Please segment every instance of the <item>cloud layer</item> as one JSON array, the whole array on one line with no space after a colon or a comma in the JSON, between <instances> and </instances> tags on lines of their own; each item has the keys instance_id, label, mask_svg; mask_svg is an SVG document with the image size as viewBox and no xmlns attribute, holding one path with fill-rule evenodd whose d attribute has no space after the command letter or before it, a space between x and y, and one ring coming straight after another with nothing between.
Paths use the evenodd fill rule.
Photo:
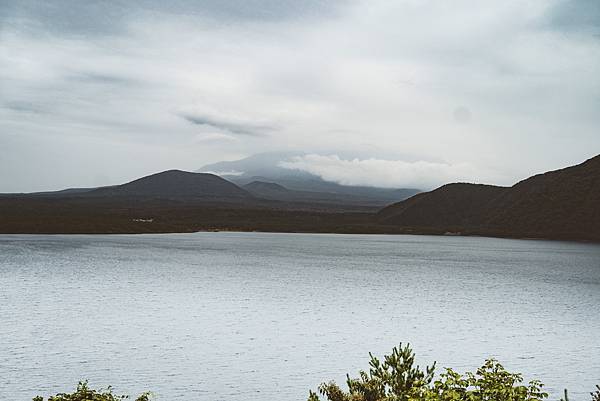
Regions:
<instances>
[{"instance_id":1,"label":"cloud layer","mask_svg":"<svg viewBox=\"0 0 600 401\"><path fill-rule=\"evenodd\" d=\"M236 135L257 136L264 136L268 133L276 129L275 127L264 123L234 119L230 117L220 117L203 114L183 114L181 117L193 124L206 127L210 127Z\"/></svg>"},{"instance_id":2,"label":"cloud layer","mask_svg":"<svg viewBox=\"0 0 600 401\"><path fill-rule=\"evenodd\" d=\"M423 161L408 162L396 160L368 159L342 159L336 155L327 155L310 154L300 157L296 157L291 161L281 162L280 166L287 168L300 170L312 173L327 181L336 182L343 185L354 185L399 188L416 188L425 190L432 189L449 182L481 181L482 174L467 163L455 164L439 163Z\"/></svg>"},{"instance_id":3,"label":"cloud layer","mask_svg":"<svg viewBox=\"0 0 600 401\"><path fill-rule=\"evenodd\" d=\"M0 2L0 192L54 189L63 187L118 183L148 173L170 168L193 170L205 164L271 150L292 150L320 154L361 154L361 160L330 160L331 165L353 161L349 167L374 182L395 182L390 170L419 186L452 179L508 184L534 173L575 163L600 152L600 77L600 9L596 0L468 1L356 0L338 1L213 0L160 2L156 0L93 2L25 0ZM310 165L324 169L325 160L310 160Z\"/></svg>"}]
</instances>

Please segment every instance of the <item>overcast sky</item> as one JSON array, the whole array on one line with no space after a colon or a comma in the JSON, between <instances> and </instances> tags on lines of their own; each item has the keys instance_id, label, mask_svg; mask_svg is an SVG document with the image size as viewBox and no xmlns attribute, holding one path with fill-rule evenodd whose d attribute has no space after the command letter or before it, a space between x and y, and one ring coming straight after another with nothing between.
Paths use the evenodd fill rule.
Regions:
<instances>
[{"instance_id":1,"label":"overcast sky","mask_svg":"<svg viewBox=\"0 0 600 401\"><path fill-rule=\"evenodd\" d=\"M509 185L532 174L573 164L600 153L600 0L519 0L405 0L301 0L154 0L134 1L0 0L0 192L29 191L120 183L153 172L174 168L194 170L210 162L235 159L263 151L299 150L310 154L281 164L286 167L306 170L339 183L431 187L453 180Z\"/></svg>"}]
</instances>

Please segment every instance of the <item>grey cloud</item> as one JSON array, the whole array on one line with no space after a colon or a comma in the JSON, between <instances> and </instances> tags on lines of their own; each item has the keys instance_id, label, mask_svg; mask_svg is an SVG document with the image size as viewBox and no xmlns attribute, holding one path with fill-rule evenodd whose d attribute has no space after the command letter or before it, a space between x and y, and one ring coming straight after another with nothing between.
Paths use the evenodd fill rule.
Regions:
<instances>
[{"instance_id":1,"label":"grey cloud","mask_svg":"<svg viewBox=\"0 0 600 401\"><path fill-rule=\"evenodd\" d=\"M233 134L258 137L265 136L269 131L273 131L277 129L275 126L263 124L250 123L238 121L228 120L220 118L203 115L197 115L185 114L180 116L192 124L211 127L228 132Z\"/></svg>"},{"instance_id":2,"label":"grey cloud","mask_svg":"<svg viewBox=\"0 0 600 401\"><path fill-rule=\"evenodd\" d=\"M587 33L591 33L600 39L600 1L596 0L562 0L549 10L548 15L548 23L552 28L561 30Z\"/></svg>"},{"instance_id":3,"label":"grey cloud","mask_svg":"<svg viewBox=\"0 0 600 401\"><path fill-rule=\"evenodd\" d=\"M86 186L92 176L106 174L122 182L145 172L171 168L192 170L205 163L239 158L257 152L279 149L337 155L339 159L302 160L305 167L343 182L390 180L388 185L398 185L397 177L421 174L424 183L435 177L481 179L490 183L511 183L512 179L582 161L600 148L598 102L600 91L600 42L593 37L599 16L597 0L532 0L526 7L519 0L495 1L426 2L375 0L350 1L248 0L160 1L0 0L0 159L0 191L43 190L48 185ZM143 161L130 157L130 153L145 154ZM105 156L112 151L120 155L116 161ZM35 175L39 169L49 172L45 178ZM47 166L62 165L51 174ZM464 162L477 168L461 170Z\"/></svg>"},{"instance_id":4,"label":"grey cloud","mask_svg":"<svg viewBox=\"0 0 600 401\"><path fill-rule=\"evenodd\" d=\"M92 1L86 2L63 0L54 1L32 0L13 1L9 0L0 0L0 29L7 30L46 31L55 34L80 35L117 33L121 31L127 14L131 14L126 2L118 1L108 2Z\"/></svg>"},{"instance_id":5,"label":"grey cloud","mask_svg":"<svg viewBox=\"0 0 600 401\"><path fill-rule=\"evenodd\" d=\"M139 82L137 80L126 77L112 74L107 74L91 72L80 72L67 75L66 80L69 81L74 81L80 83L86 83L95 84L110 85L129 86L137 84Z\"/></svg>"},{"instance_id":6,"label":"grey cloud","mask_svg":"<svg viewBox=\"0 0 600 401\"><path fill-rule=\"evenodd\" d=\"M479 175L482 176L482 171L474 166L464 163L451 164L447 163L437 163L422 161L409 162L402 160L388 160L371 158L367 159L345 159L335 155L306 154L308 155L294 157L290 160L279 163L280 167L308 172L319 176L325 180L335 182L344 185L353 185L376 186L392 188L405 187L417 187L427 189L432 189L447 182L472 180ZM484 172L484 179L478 178L474 181L487 181Z\"/></svg>"},{"instance_id":7,"label":"grey cloud","mask_svg":"<svg viewBox=\"0 0 600 401\"><path fill-rule=\"evenodd\" d=\"M31 102L10 101L3 104L2 108L16 112L23 113L42 113L46 112L46 108L42 105Z\"/></svg>"},{"instance_id":8,"label":"grey cloud","mask_svg":"<svg viewBox=\"0 0 600 401\"><path fill-rule=\"evenodd\" d=\"M333 14L338 6L345 4L348 1L306 0L301 1L293 0L217 0L191 1L181 0L174 3L174 12L187 12L192 11L198 14L233 20L260 20L267 21L271 20L292 19L299 17L310 16L328 16Z\"/></svg>"},{"instance_id":9,"label":"grey cloud","mask_svg":"<svg viewBox=\"0 0 600 401\"><path fill-rule=\"evenodd\" d=\"M206 18L225 23L231 23L249 21L279 21L307 17L329 17L335 14L340 7L348 3L348 0L331 1L321 0L185 0L147 0L129 1L123 0L101 1L56 0L52 1L42 0L0 0L0 30L13 29L40 30L62 35L99 35L118 34L126 30L128 22L137 18L156 15L187 16L193 18Z\"/></svg>"}]
</instances>

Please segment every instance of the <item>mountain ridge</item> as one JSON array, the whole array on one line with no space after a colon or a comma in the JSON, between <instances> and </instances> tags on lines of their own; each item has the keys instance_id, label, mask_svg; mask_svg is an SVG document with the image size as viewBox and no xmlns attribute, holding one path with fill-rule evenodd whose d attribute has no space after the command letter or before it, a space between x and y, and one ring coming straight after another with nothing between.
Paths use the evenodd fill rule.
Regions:
<instances>
[{"instance_id":1,"label":"mountain ridge","mask_svg":"<svg viewBox=\"0 0 600 401\"><path fill-rule=\"evenodd\" d=\"M335 182L327 181L316 175L304 171L284 168L278 164L283 161L287 161L294 157L304 155L302 152L266 152L252 155L242 159L230 161L223 161L206 165L195 171L216 174L242 187L254 181L259 181L275 183L294 191L329 194L324 196L326 200L333 194L343 197L352 197L358 203L381 207L393 202L404 200L418 193L420 189L408 188L385 188L373 186L349 185L342 185Z\"/></svg>"},{"instance_id":2,"label":"mountain ridge","mask_svg":"<svg viewBox=\"0 0 600 401\"><path fill-rule=\"evenodd\" d=\"M216 175L171 170L144 177L124 184L90 190L78 189L46 194L5 194L0 197L0 233L143 233L190 232L210 230L335 233L420 234L453 234L521 238L540 238L562 240L600 241L600 155L578 165L533 176L508 187L465 183L451 183L382 208L348 203L348 195L315 193L296 191L271 182L256 182L244 189Z\"/></svg>"},{"instance_id":3,"label":"mountain ridge","mask_svg":"<svg viewBox=\"0 0 600 401\"><path fill-rule=\"evenodd\" d=\"M225 199L248 200L254 198L249 192L226 180L214 174L202 173L196 173L173 169L142 177L124 184L100 188L84 193L83 196L92 197L147 197L161 199L179 199L183 200L204 199Z\"/></svg>"},{"instance_id":4,"label":"mountain ridge","mask_svg":"<svg viewBox=\"0 0 600 401\"><path fill-rule=\"evenodd\" d=\"M600 154L580 164L532 176L517 183L511 187L501 187L478 184L457 183L449 184L386 207L377 213L377 220L380 224L424 230L430 230L506 236L575 238L595 240L600 240Z\"/></svg>"}]
</instances>

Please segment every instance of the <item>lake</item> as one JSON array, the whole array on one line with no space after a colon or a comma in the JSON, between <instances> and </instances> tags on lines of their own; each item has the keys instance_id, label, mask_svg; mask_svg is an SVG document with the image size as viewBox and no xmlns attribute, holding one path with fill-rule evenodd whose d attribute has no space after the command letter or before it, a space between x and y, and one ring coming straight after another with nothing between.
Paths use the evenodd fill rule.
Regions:
<instances>
[{"instance_id":1,"label":"lake","mask_svg":"<svg viewBox=\"0 0 600 401\"><path fill-rule=\"evenodd\" d=\"M380 356L401 342L411 342L421 366L434 362L463 371L476 369L489 356L497 357L509 370L522 372L526 380L539 377L556 400L565 386L570 390L573 400L587 400L595 384L600 384L600 246L594 244L467 237L237 233L222 233L152 235L0 236L0 400L29 400L37 394L45 396L72 389L79 380L88 379L93 387L113 385L116 391L134 394L151 389L160 400L305 401L309 390L330 379L344 384L345 374L368 368L368 351Z\"/></svg>"}]
</instances>

